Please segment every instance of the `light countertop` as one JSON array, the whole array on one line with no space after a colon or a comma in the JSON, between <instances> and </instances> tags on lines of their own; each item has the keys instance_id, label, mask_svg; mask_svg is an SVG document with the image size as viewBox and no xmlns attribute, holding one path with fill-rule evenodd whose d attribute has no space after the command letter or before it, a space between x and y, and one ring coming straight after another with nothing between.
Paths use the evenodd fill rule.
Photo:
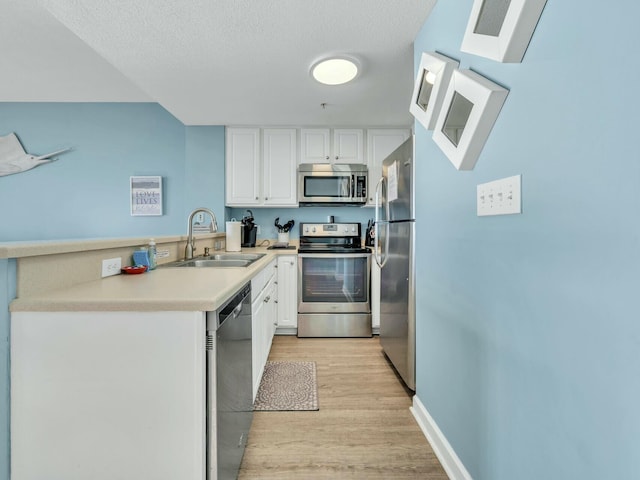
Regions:
<instances>
[{"instance_id":1,"label":"light countertop","mask_svg":"<svg viewBox=\"0 0 640 480\"><path fill-rule=\"evenodd\" d=\"M14 300L10 305L10 310L14 312L23 311L214 311L233 294L249 281L278 255L286 254L293 255L297 254L297 250L268 250L264 248L253 248L243 251L254 253L267 253L264 257L247 267L223 268L160 267L149 272L136 275L122 274Z\"/></svg>"}]
</instances>

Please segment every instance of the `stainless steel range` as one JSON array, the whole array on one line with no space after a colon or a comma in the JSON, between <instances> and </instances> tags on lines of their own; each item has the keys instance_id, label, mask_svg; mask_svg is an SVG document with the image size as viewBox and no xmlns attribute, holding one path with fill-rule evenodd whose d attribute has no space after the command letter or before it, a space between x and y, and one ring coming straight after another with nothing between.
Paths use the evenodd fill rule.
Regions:
<instances>
[{"instance_id":1,"label":"stainless steel range","mask_svg":"<svg viewBox=\"0 0 640 480\"><path fill-rule=\"evenodd\" d=\"M302 223L300 227L300 244L298 250L299 281L298 286L298 337L372 337L371 320L370 287L371 253L369 248L362 247L360 223Z\"/></svg>"}]
</instances>

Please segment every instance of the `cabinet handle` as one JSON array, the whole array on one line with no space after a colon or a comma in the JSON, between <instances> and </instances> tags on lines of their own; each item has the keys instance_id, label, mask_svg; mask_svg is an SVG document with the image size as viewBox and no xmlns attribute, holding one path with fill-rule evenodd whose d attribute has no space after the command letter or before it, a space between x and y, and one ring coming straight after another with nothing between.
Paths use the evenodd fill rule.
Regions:
<instances>
[{"instance_id":1,"label":"cabinet handle","mask_svg":"<svg viewBox=\"0 0 640 480\"><path fill-rule=\"evenodd\" d=\"M259 200L259 197L257 196L256 195L255 200Z\"/></svg>"},{"instance_id":2,"label":"cabinet handle","mask_svg":"<svg viewBox=\"0 0 640 480\"><path fill-rule=\"evenodd\" d=\"M328 160L329 160L330 157L328 156L327 155L325 159Z\"/></svg>"},{"instance_id":3,"label":"cabinet handle","mask_svg":"<svg viewBox=\"0 0 640 480\"><path fill-rule=\"evenodd\" d=\"M294 266L294 262L292 260L290 263L291 266Z\"/></svg>"},{"instance_id":4,"label":"cabinet handle","mask_svg":"<svg viewBox=\"0 0 640 480\"><path fill-rule=\"evenodd\" d=\"M265 197L265 201L269 200L268 199L268 197Z\"/></svg>"},{"instance_id":5,"label":"cabinet handle","mask_svg":"<svg viewBox=\"0 0 640 480\"><path fill-rule=\"evenodd\" d=\"M264 300L263 299L264 303L268 303L270 299L270 296L267 296Z\"/></svg>"},{"instance_id":6,"label":"cabinet handle","mask_svg":"<svg viewBox=\"0 0 640 480\"><path fill-rule=\"evenodd\" d=\"M339 156L337 156L336 155L335 160L338 160L339 158Z\"/></svg>"}]
</instances>

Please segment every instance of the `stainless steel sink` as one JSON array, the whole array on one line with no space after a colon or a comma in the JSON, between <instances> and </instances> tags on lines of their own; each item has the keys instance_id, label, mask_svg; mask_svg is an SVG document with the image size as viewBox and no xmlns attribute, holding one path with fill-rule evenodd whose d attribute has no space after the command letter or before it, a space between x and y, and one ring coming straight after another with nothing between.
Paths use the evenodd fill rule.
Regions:
<instances>
[{"instance_id":1,"label":"stainless steel sink","mask_svg":"<svg viewBox=\"0 0 640 480\"><path fill-rule=\"evenodd\" d=\"M198 268L209 267L246 267L265 256L265 254L226 253L217 254L206 257L199 257L189 260L181 260L162 265L162 267L194 267Z\"/></svg>"},{"instance_id":2,"label":"stainless steel sink","mask_svg":"<svg viewBox=\"0 0 640 480\"><path fill-rule=\"evenodd\" d=\"M222 254L217 254L206 257L202 257L202 259L211 260L247 260L254 261L259 259L265 256L264 252L259 254L243 253L220 253Z\"/></svg>"}]
</instances>

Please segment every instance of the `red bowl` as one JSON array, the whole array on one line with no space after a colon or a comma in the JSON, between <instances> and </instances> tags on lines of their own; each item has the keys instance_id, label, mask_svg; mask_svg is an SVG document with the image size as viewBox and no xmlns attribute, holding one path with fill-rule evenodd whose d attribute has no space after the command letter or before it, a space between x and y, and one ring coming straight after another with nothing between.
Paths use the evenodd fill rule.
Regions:
<instances>
[{"instance_id":1,"label":"red bowl","mask_svg":"<svg viewBox=\"0 0 640 480\"><path fill-rule=\"evenodd\" d=\"M135 265L133 266L126 266L121 268L121 272L125 274L140 274L146 272L148 268L146 265Z\"/></svg>"}]
</instances>

